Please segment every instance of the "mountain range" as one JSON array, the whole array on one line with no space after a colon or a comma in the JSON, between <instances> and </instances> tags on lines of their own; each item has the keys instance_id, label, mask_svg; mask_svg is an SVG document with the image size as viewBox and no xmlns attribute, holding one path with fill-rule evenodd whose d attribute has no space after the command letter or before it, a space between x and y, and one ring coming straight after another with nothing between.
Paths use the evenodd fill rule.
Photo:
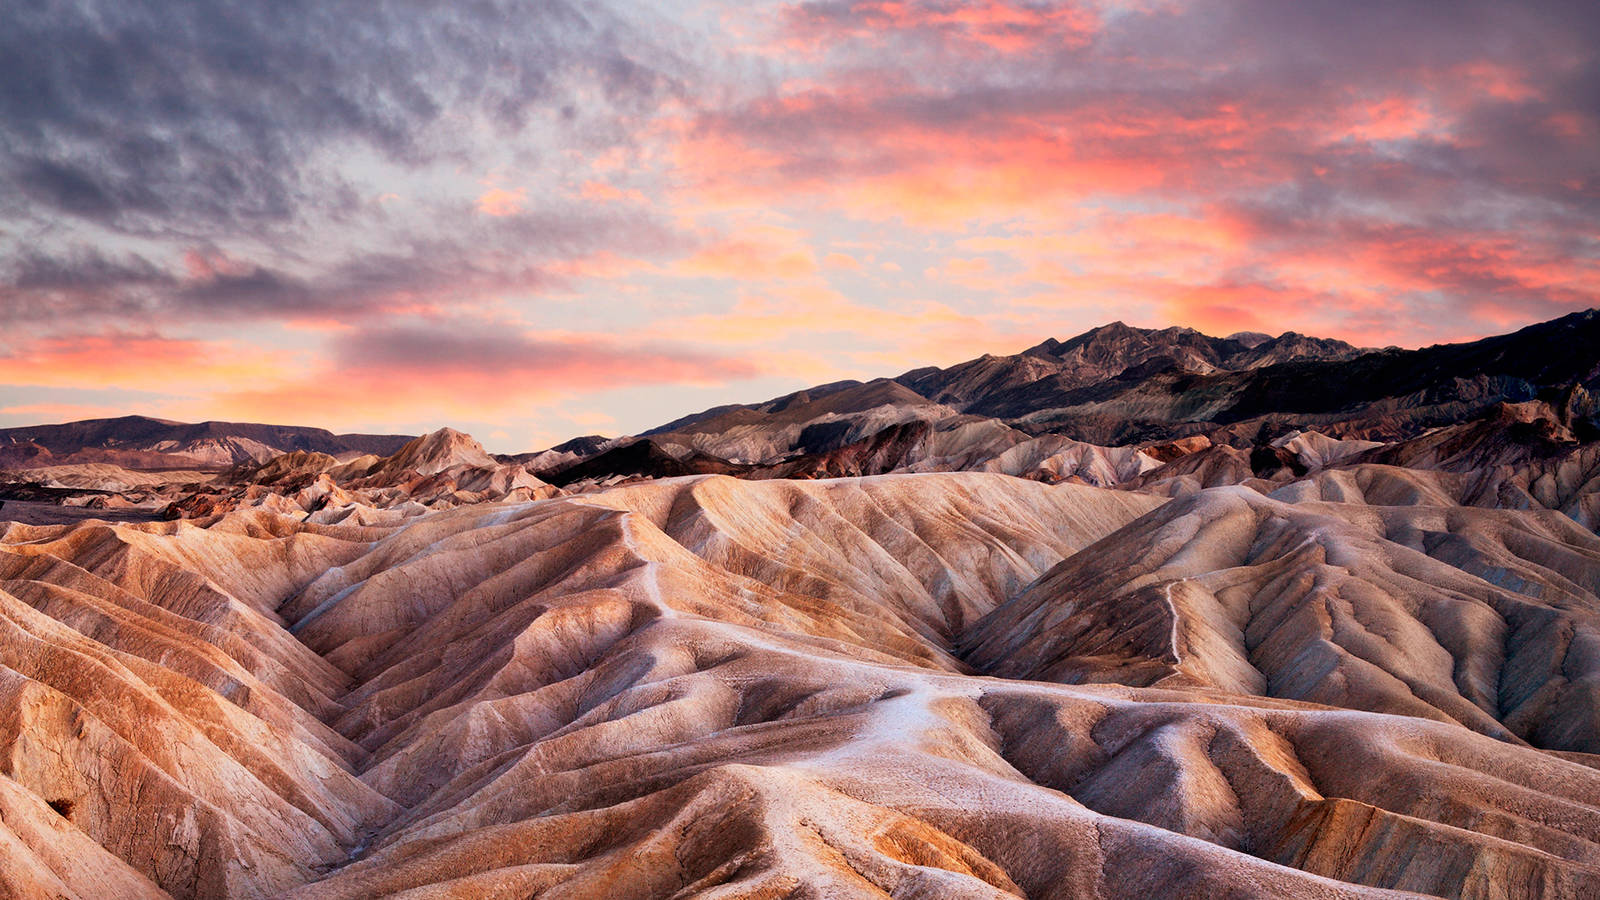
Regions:
<instances>
[{"instance_id":1,"label":"mountain range","mask_svg":"<svg viewBox=\"0 0 1600 900\"><path fill-rule=\"evenodd\" d=\"M513 457L556 483L621 476L714 472L760 477L875 474L894 471L986 469L1055 480L1075 474L1060 454L1082 457L1084 445L1137 448L1160 460L1174 442L1197 439L1250 451L1305 429L1343 440L1396 442L1489 414L1499 403L1543 403L1575 443L1600 437L1595 390L1600 384L1600 312L1587 311L1482 341L1414 350L1362 350L1340 342L1287 334L1269 340L1255 334L1213 339L1189 329L1144 330L1114 322L1062 343L1052 339L1011 357L986 356L944 369L917 369L893 379L828 384L756 404L719 407L669 422L634 439L586 439L544 453Z\"/></svg>"},{"instance_id":2,"label":"mountain range","mask_svg":"<svg viewBox=\"0 0 1600 900\"><path fill-rule=\"evenodd\" d=\"M210 421L192 424L132 415L67 423L0 429L0 468L11 468L100 462L142 468L226 467L247 461L264 461L283 453L299 450L329 453L393 453L411 437L402 435L336 434L321 428Z\"/></svg>"},{"instance_id":3,"label":"mountain range","mask_svg":"<svg viewBox=\"0 0 1600 900\"><path fill-rule=\"evenodd\" d=\"M1342 439L1397 441L1481 415L1498 403L1545 402L1585 441L1600 437L1600 408L1594 398L1600 367L1592 348L1600 342L1600 312L1590 310L1480 341L1412 350L1364 350L1339 341L1286 333L1275 338L1248 332L1215 339L1188 328L1138 329L1116 321L1063 342L1052 338L1012 356L984 356L943 369L929 367L867 382L841 380L758 403L721 406L671 421L632 437L583 436L543 451L499 457L568 483L582 478L710 471L762 475L840 474L821 457L893 444L857 475L891 471L957 451L950 468L971 468L1032 439L1051 436L1102 446L1152 446L1198 435L1236 447L1262 446L1294 430L1312 429ZM339 434L311 427L215 422L187 424L136 416L0 430L0 469L103 461L133 468L219 468L299 450L337 455L394 454L412 435Z\"/></svg>"}]
</instances>

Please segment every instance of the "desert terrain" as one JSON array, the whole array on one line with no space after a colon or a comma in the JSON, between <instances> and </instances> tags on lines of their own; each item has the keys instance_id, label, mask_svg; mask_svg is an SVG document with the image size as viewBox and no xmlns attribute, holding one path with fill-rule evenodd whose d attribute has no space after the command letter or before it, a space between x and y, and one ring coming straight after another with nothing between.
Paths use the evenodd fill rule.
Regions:
<instances>
[{"instance_id":1,"label":"desert terrain","mask_svg":"<svg viewBox=\"0 0 1600 900\"><path fill-rule=\"evenodd\" d=\"M499 457L450 428L410 439L134 419L8 432L0 542L0 897L897 897L1367 897L1582 898L1600 895L1600 514L1594 312L1474 344L1371 352L1329 340L1109 327L1019 354L716 409L632 438L582 438L547 450Z\"/></svg>"}]
</instances>

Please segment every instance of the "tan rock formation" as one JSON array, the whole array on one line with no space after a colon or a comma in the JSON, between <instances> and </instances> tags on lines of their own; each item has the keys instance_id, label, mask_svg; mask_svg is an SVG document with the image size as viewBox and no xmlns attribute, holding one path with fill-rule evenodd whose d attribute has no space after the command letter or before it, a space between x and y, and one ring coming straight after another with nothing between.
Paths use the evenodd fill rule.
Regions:
<instances>
[{"instance_id":1,"label":"tan rock formation","mask_svg":"<svg viewBox=\"0 0 1600 900\"><path fill-rule=\"evenodd\" d=\"M1463 506L1461 475L1371 466L1331 470L1282 486L1205 488L1180 499L987 474L914 474L804 482L687 477L542 499L421 505L410 496L433 479L515 493L516 471L456 463L385 488L344 486L324 470L292 496L265 491L210 521L2 528L0 549L0 891L19 896L432 896L1377 897L1394 890L1471 897L1585 897L1600 892L1599 539L1559 512Z\"/></svg>"}]
</instances>

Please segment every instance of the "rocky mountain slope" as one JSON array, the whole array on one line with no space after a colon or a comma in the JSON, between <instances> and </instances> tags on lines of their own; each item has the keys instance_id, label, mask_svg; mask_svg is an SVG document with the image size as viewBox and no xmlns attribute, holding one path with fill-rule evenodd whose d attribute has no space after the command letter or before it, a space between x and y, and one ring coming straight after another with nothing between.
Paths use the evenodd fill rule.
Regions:
<instances>
[{"instance_id":1,"label":"rocky mountain slope","mask_svg":"<svg viewBox=\"0 0 1600 900\"><path fill-rule=\"evenodd\" d=\"M1600 312L1589 311L1473 343L1404 350L1363 351L1343 343L1298 335L1209 337L1189 329L1145 330L1114 322L1064 342L1049 340L1014 356L981 358L944 369L917 369L893 379L828 384L758 404L721 407L668 423L635 439L573 445L559 454L524 457L543 478L562 482L623 476L682 474L685 459L691 471L774 477L989 468L1050 480L1079 477L1096 484L1108 483L1074 461L1110 447L1146 450L1197 437L1248 451L1297 430L1313 430L1336 439L1396 442L1481 415L1498 404L1540 401L1554 407L1575 442L1600 439L1600 406L1594 398L1600 383ZM632 440L650 440L656 449L620 452ZM1039 461L1030 471L1016 471L1020 459Z\"/></svg>"}]
</instances>

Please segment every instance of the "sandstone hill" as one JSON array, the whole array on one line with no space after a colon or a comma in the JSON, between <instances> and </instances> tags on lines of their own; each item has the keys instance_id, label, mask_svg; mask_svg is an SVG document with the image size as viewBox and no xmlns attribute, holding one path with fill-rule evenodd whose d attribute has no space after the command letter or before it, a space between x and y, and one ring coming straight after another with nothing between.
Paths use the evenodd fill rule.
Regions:
<instances>
[{"instance_id":1,"label":"sandstone hill","mask_svg":"<svg viewBox=\"0 0 1600 900\"><path fill-rule=\"evenodd\" d=\"M541 499L464 503L398 517L291 515L265 503L194 521L7 528L0 535L0 747L0 892L10 896L367 897L923 896L928 897L1368 896L1589 897L1600 885L1600 538L1557 511L1462 507L1425 473L1368 463L1265 493L1238 485L1201 489L1180 498L971 472L799 481L687 476Z\"/></svg>"}]
</instances>

